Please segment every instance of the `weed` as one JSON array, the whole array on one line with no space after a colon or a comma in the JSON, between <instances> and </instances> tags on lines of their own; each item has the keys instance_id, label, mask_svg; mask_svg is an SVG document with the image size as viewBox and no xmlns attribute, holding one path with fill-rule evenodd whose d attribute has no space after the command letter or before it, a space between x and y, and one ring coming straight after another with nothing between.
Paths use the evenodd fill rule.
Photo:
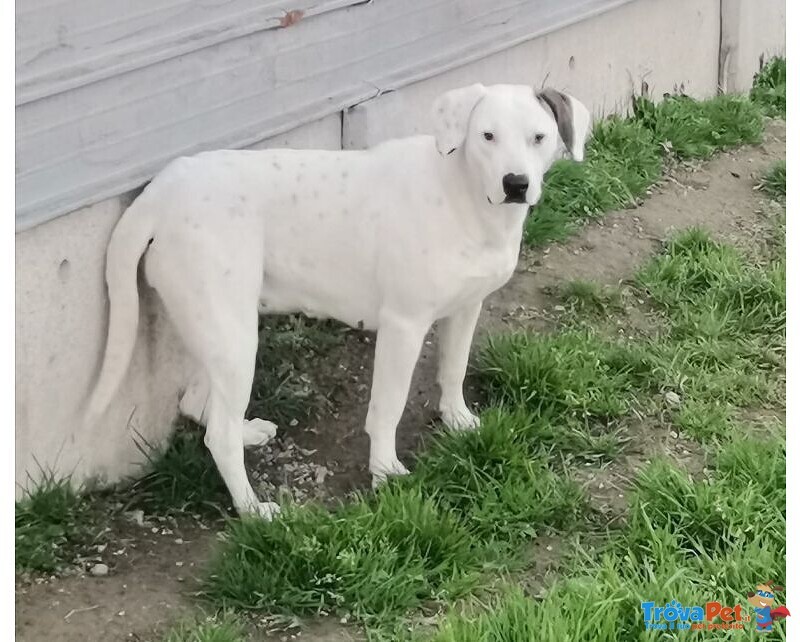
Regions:
<instances>
[{"instance_id":1,"label":"weed","mask_svg":"<svg viewBox=\"0 0 800 642\"><path fill-rule=\"evenodd\" d=\"M474 588L485 565L500 563L501 551L509 553L513 545L537 535L540 529L557 529L574 523L585 505L577 487L548 470L528 439L532 429L525 415L492 411L485 416L481 430L466 434L442 434L419 460L414 476L389 482L373 497L357 497L333 511L317 506L287 507L274 522L246 519L230 522L225 541L213 564L207 580L207 595L215 604L244 609L267 609L283 613L347 612L365 622L385 622L427 601L453 599Z\"/></svg>"},{"instance_id":2,"label":"weed","mask_svg":"<svg viewBox=\"0 0 800 642\"><path fill-rule=\"evenodd\" d=\"M602 286L594 282L582 280L572 280L560 286L558 293L563 302L570 307L573 312L584 314L600 314L605 315L612 311L620 310L622 306L622 296L619 288L613 288L606 286Z\"/></svg>"},{"instance_id":3,"label":"weed","mask_svg":"<svg viewBox=\"0 0 800 642\"><path fill-rule=\"evenodd\" d=\"M766 115L776 117L785 117L786 113L786 62L785 58L776 57L767 62L754 77L753 87L750 92L750 99L764 110Z\"/></svg>"},{"instance_id":4,"label":"weed","mask_svg":"<svg viewBox=\"0 0 800 642\"><path fill-rule=\"evenodd\" d=\"M233 616L227 615L218 616L192 622L183 622L174 627L161 642L245 642L245 636L241 626Z\"/></svg>"},{"instance_id":5,"label":"weed","mask_svg":"<svg viewBox=\"0 0 800 642\"><path fill-rule=\"evenodd\" d=\"M179 424L169 442L160 449L145 442L139 445L147 460L145 467L146 473L131 484L124 494L129 497L128 506L132 508L140 508L149 513L170 514L186 512L219 515L229 500L227 489L208 450L203 441L202 430L187 421Z\"/></svg>"},{"instance_id":6,"label":"weed","mask_svg":"<svg viewBox=\"0 0 800 642\"><path fill-rule=\"evenodd\" d=\"M548 470L544 455L547 444L537 440L542 433L551 429L550 422L521 411L514 412L492 409L483 414L481 430L463 434L444 433L434 438L417 462L411 484L421 486L426 493L435 494L442 504L459 516L470 532L483 544L489 544L489 554L496 555L507 545L516 546L520 541L535 537L542 528L563 529L575 524L584 506L584 500L576 485Z\"/></svg>"},{"instance_id":7,"label":"weed","mask_svg":"<svg viewBox=\"0 0 800 642\"><path fill-rule=\"evenodd\" d=\"M659 145L666 151L682 159L706 158L717 151L746 143L752 144L760 141L763 131L762 115L758 107L746 99L733 95L724 95L701 101L685 96L669 96L657 104L644 97L637 97L633 103L633 117L651 132Z\"/></svg>"},{"instance_id":8,"label":"weed","mask_svg":"<svg viewBox=\"0 0 800 642\"><path fill-rule=\"evenodd\" d=\"M756 78L750 100L736 95L725 95L699 101L686 96L670 96L657 104L645 97L634 98L631 118L612 117L595 123L583 163L556 162L547 174L540 202L533 207L525 225L524 242L530 247L565 238L582 222L616 208L635 206L638 198L661 177L664 156L675 156L682 159L705 158L720 150L761 140L763 129L763 113L770 115L785 114L785 59L775 59L768 64Z\"/></svg>"},{"instance_id":9,"label":"weed","mask_svg":"<svg viewBox=\"0 0 800 642\"><path fill-rule=\"evenodd\" d=\"M757 188L767 194L774 199L785 199L786 195L786 163L784 159L775 163L761 178L757 186Z\"/></svg>"},{"instance_id":10,"label":"weed","mask_svg":"<svg viewBox=\"0 0 800 642\"><path fill-rule=\"evenodd\" d=\"M314 321L298 315L286 317L263 317L259 323L259 343L251 399L246 416L266 418L282 426L294 421L306 420L324 407L326 400L314 384L314 361L340 343L342 334L346 330L332 323Z\"/></svg>"},{"instance_id":11,"label":"weed","mask_svg":"<svg viewBox=\"0 0 800 642\"><path fill-rule=\"evenodd\" d=\"M717 400L709 401L698 401L689 399L684 401L674 420L675 425L679 427L681 432L696 440L703 442L730 438L733 428L731 417L731 410L727 404L721 403Z\"/></svg>"},{"instance_id":12,"label":"weed","mask_svg":"<svg viewBox=\"0 0 800 642\"><path fill-rule=\"evenodd\" d=\"M631 409L637 386L647 385L650 373L649 359L644 351L634 344L608 340L591 330L566 332L549 336L530 333L519 333L491 337L478 353L476 361L479 374L492 403L524 408L544 416L551 414L562 420L576 418L582 421L589 418L604 419L623 416Z\"/></svg>"},{"instance_id":13,"label":"weed","mask_svg":"<svg viewBox=\"0 0 800 642\"><path fill-rule=\"evenodd\" d=\"M441 508L434 498L426 498L419 491L387 487L373 498L356 500L333 512L318 506L285 507L280 516L271 522L257 519L243 519L230 522L224 543L212 566L207 582L208 597L223 605L246 609L268 609L283 613L347 612L366 620L387 617L418 606L424 600L452 598L474 586L480 562L468 532L451 513Z\"/></svg>"},{"instance_id":14,"label":"weed","mask_svg":"<svg viewBox=\"0 0 800 642\"><path fill-rule=\"evenodd\" d=\"M48 473L36 487L27 493L23 499L15 504L15 565L18 570L53 573L74 560L76 552L97 534L93 526L90 506L86 498L73 488L69 479L58 479Z\"/></svg>"}]
</instances>

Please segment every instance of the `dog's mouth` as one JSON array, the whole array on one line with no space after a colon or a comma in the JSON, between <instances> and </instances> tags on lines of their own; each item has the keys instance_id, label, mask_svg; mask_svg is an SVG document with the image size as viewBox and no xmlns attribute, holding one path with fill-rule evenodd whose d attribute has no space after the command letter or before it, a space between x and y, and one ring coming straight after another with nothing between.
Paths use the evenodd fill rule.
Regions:
<instances>
[{"instance_id":1,"label":"dog's mouth","mask_svg":"<svg viewBox=\"0 0 800 642\"><path fill-rule=\"evenodd\" d=\"M487 200L489 204L493 205L498 204L525 204L528 202L524 196L506 196L503 200L496 204L488 195Z\"/></svg>"}]
</instances>

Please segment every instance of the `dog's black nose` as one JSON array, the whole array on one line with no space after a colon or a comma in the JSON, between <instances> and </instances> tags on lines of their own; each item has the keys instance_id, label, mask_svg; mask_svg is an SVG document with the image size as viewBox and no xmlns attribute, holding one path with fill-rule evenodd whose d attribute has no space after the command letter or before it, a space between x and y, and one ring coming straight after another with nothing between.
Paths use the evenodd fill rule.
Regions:
<instances>
[{"instance_id":1,"label":"dog's black nose","mask_svg":"<svg viewBox=\"0 0 800 642\"><path fill-rule=\"evenodd\" d=\"M504 191L506 195L506 201L511 202L524 202L526 193L529 186L529 180L527 174L513 174L509 173L504 176L502 182Z\"/></svg>"}]
</instances>

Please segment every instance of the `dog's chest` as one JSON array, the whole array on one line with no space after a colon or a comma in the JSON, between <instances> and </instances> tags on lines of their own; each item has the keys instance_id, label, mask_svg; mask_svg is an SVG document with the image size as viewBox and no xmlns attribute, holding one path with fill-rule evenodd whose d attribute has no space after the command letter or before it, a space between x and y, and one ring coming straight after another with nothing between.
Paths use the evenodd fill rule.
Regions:
<instances>
[{"instance_id":1,"label":"dog's chest","mask_svg":"<svg viewBox=\"0 0 800 642\"><path fill-rule=\"evenodd\" d=\"M437 276L431 280L435 290L434 294L446 309L439 311L445 313L474 301L481 300L504 285L512 276L518 260L518 250L513 247L493 247L486 245L466 245L460 248L456 247L444 253L436 270Z\"/></svg>"}]
</instances>

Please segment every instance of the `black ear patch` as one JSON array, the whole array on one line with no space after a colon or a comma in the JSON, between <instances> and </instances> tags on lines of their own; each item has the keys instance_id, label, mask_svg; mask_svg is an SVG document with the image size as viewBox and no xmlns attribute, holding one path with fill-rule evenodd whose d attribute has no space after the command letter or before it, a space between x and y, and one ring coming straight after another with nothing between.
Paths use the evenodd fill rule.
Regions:
<instances>
[{"instance_id":1,"label":"black ear patch","mask_svg":"<svg viewBox=\"0 0 800 642\"><path fill-rule=\"evenodd\" d=\"M547 88L537 94L537 98L543 106L550 110L557 124L558 128L559 134L567 149L571 152L574 140L574 132L572 107L569 98L564 94L551 88Z\"/></svg>"}]
</instances>

